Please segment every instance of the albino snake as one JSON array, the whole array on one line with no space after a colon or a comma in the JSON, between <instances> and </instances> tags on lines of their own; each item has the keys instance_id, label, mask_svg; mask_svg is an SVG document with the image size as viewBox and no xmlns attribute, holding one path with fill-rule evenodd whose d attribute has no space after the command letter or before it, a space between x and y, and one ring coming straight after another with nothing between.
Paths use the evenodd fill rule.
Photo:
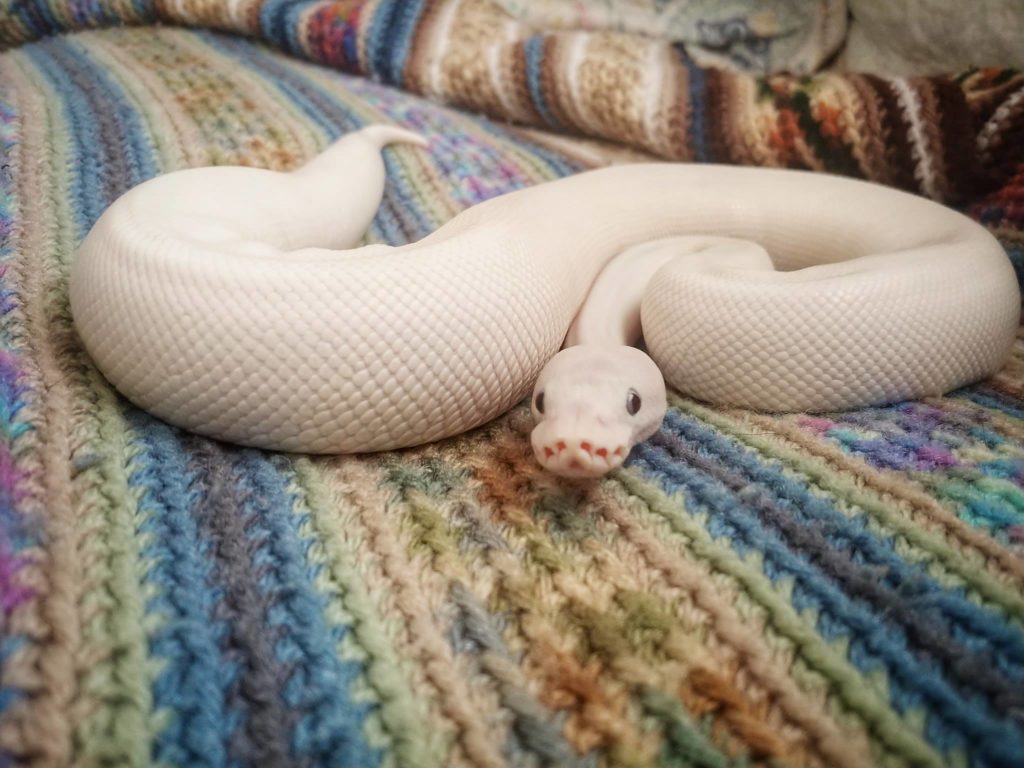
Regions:
<instances>
[{"instance_id":1,"label":"albino snake","mask_svg":"<svg viewBox=\"0 0 1024 768\"><path fill-rule=\"evenodd\" d=\"M1001 367L1013 343L1021 310L1015 274L1000 244L981 226L939 203L867 182L808 172L670 163L640 163L590 171L503 195L471 207L422 240L402 247L356 246L380 204L386 178L380 149L388 142L426 143L406 130L376 125L348 135L292 173L224 166L176 171L152 179L123 194L98 220L76 254L69 287L73 317L85 347L102 373L132 402L172 424L218 439L268 449L308 453L356 453L412 446L468 431L503 413L534 389L534 453L553 472L573 476L598 475L620 465L633 444L657 430L665 410L664 379L682 393L713 403L770 411L829 411L937 395L988 376ZM641 320L647 354L627 345L638 341Z\"/></svg>"}]
</instances>

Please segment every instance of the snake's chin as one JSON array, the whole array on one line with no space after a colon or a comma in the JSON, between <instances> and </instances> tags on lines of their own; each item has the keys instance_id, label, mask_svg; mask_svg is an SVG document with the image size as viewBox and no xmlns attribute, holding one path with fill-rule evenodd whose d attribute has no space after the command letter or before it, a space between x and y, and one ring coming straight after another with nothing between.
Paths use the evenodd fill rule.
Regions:
<instances>
[{"instance_id":1,"label":"snake's chin","mask_svg":"<svg viewBox=\"0 0 1024 768\"><path fill-rule=\"evenodd\" d=\"M571 478L596 478L620 467L636 444L650 437L661 425L667 406L664 379L656 364L643 352L633 347L616 345L583 344L565 349L554 356L542 370L535 386L531 406L536 424L531 436L532 447L539 463L554 474Z\"/></svg>"}]
</instances>

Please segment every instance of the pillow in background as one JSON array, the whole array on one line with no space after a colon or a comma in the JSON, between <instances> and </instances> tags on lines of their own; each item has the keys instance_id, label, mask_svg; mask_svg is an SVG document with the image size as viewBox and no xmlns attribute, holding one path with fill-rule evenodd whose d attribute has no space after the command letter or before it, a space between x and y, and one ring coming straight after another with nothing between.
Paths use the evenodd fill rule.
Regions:
<instances>
[{"instance_id":1,"label":"pillow in background","mask_svg":"<svg viewBox=\"0 0 1024 768\"><path fill-rule=\"evenodd\" d=\"M682 44L691 58L699 64L759 74L786 72L808 74L818 70L841 46L847 30L847 4L845 0L584 0L496 0L507 12L539 29L595 30L628 32Z\"/></svg>"},{"instance_id":2,"label":"pillow in background","mask_svg":"<svg viewBox=\"0 0 1024 768\"><path fill-rule=\"evenodd\" d=\"M970 3L959 0L906 0L902 2L882 2L878 0L848 0L852 17L845 49L837 62L836 69L867 72L892 76L933 75L963 71L971 67L991 66L1024 68L1024 3L1019 0L976 0Z\"/></svg>"}]
</instances>

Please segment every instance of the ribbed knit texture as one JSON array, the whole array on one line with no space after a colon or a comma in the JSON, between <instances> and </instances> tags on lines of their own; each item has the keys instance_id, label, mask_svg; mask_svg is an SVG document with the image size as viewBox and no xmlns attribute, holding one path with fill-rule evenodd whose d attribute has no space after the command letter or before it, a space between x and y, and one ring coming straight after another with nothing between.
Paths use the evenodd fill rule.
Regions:
<instances>
[{"instance_id":1,"label":"ribbed knit texture","mask_svg":"<svg viewBox=\"0 0 1024 768\"><path fill-rule=\"evenodd\" d=\"M76 339L68 309L67 276L76 245L106 206L129 187L164 170L220 162L289 169L361 124L390 121L432 136L431 153L405 146L386 150L389 186L369 240L402 243L421 237L467 206L504 192L647 150L663 157L806 167L864 176L954 201L993 229L1020 266L1024 241L1024 78L997 70L910 82L831 75L761 81L695 68L674 48L614 35L531 35L484 2L53 1L15 3L0 25L0 287L0 765L87 766L1019 766L1024 752L1024 342L996 378L942 398L822 417L722 411L673 395L664 428L612 476L593 484L562 481L541 471L531 456L526 405L468 435L414 450L366 457L308 458L237 449L174 430L125 403L103 382ZM618 146L510 127L508 120L618 141Z\"/></svg>"}]
</instances>

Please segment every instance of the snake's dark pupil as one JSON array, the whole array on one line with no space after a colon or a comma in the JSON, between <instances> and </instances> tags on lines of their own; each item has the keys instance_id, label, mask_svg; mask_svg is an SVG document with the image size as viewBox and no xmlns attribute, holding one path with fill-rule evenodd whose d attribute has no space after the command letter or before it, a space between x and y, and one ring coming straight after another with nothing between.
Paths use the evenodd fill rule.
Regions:
<instances>
[{"instance_id":1,"label":"snake's dark pupil","mask_svg":"<svg viewBox=\"0 0 1024 768\"><path fill-rule=\"evenodd\" d=\"M544 392L542 391L536 395L535 402L535 407L538 413L544 414Z\"/></svg>"},{"instance_id":2,"label":"snake's dark pupil","mask_svg":"<svg viewBox=\"0 0 1024 768\"><path fill-rule=\"evenodd\" d=\"M642 403L640 395L634 390L630 390L627 397L627 410L630 415L635 415L640 410Z\"/></svg>"}]
</instances>

